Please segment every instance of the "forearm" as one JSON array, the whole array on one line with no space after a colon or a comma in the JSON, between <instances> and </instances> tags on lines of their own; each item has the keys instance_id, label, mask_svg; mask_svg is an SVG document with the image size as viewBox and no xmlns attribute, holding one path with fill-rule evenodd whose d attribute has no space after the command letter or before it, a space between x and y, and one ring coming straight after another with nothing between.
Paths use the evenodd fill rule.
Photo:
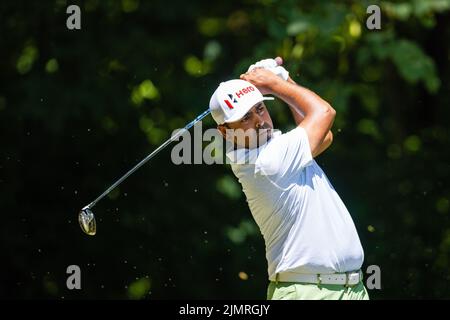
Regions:
<instances>
[{"instance_id":1,"label":"forearm","mask_svg":"<svg viewBox=\"0 0 450 320\"><path fill-rule=\"evenodd\" d=\"M287 103L293 113L294 118L297 124L301 122L305 117L313 115L315 113L320 113L327 112L333 108L324 100L312 91L297 84L290 78L286 81L278 81L272 88L272 93Z\"/></svg>"},{"instance_id":2,"label":"forearm","mask_svg":"<svg viewBox=\"0 0 450 320\"><path fill-rule=\"evenodd\" d=\"M316 152L311 155L314 157L315 157L319 155L325 151L331 145L333 141L333 135L331 129L326 136Z\"/></svg>"},{"instance_id":3,"label":"forearm","mask_svg":"<svg viewBox=\"0 0 450 320\"><path fill-rule=\"evenodd\" d=\"M322 153L332 144L333 140L333 135L331 130L329 130L323 141L314 155L313 153L313 157L315 157L321 154ZM297 126L304 120L304 117L300 109L292 105L287 104L289 107L295 122Z\"/></svg>"},{"instance_id":4,"label":"forearm","mask_svg":"<svg viewBox=\"0 0 450 320\"><path fill-rule=\"evenodd\" d=\"M288 104L294 112L294 117L299 126L303 128L307 134L312 154L317 154L334 121L336 112L328 103L313 92L305 88L298 85L293 81L286 81L276 75L270 71L260 68L256 68L240 76L241 79L248 81L255 85L263 94L272 94L278 97ZM296 111L300 110L300 114Z\"/></svg>"},{"instance_id":5,"label":"forearm","mask_svg":"<svg viewBox=\"0 0 450 320\"><path fill-rule=\"evenodd\" d=\"M279 81L272 86L272 93L280 98L288 104L295 120L298 126L302 126L307 132L312 154L314 157L326 150L332 141L332 134L330 130L334 121L335 111L328 103L313 92L296 84L290 77L287 81Z\"/></svg>"},{"instance_id":6,"label":"forearm","mask_svg":"<svg viewBox=\"0 0 450 320\"><path fill-rule=\"evenodd\" d=\"M299 107L298 107L294 105L288 104L289 107L294 119L295 122L298 126L304 119L304 115ZM331 144L333 140L333 135L331 131L332 130L329 130L322 144L318 153L319 154L321 153L328 148ZM297 85L297 83L289 77L287 81L292 84Z\"/></svg>"},{"instance_id":7,"label":"forearm","mask_svg":"<svg viewBox=\"0 0 450 320\"><path fill-rule=\"evenodd\" d=\"M296 106L288 103L288 105L289 107L295 122L298 125L303 121L304 117L304 115L300 108L299 108ZM296 82L289 77L287 81L292 84L297 85Z\"/></svg>"}]
</instances>

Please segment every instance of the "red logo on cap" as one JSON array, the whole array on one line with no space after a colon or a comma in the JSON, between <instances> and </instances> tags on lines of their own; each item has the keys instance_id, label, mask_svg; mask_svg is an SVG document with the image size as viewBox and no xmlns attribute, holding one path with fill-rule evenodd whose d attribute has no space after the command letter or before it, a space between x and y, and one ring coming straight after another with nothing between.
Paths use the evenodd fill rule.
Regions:
<instances>
[{"instance_id":1,"label":"red logo on cap","mask_svg":"<svg viewBox=\"0 0 450 320\"><path fill-rule=\"evenodd\" d=\"M255 90L254 87L250 86L247 87L242 89L237 92L236 91L236 95L239 99L242 96Z\"/></svg>"},{"instance_id":2,"label":"red logo on cap","mask_svg":"<svg viewBox=\"0 0 450 320\"><path fill-rule=\"evenodd\" d=\"M237 103L237 99L235 98L234 97L232 94L228 94L228 96L233 103ZM227 105L230 108L228 109L232 109L234 108L229 100L224 100L224 101Z\"/></svg>"},{"instance_id":3,"label":"red logo on cap","mask_svg":"<svg viewBox=\"0 0 450 320\"><path fill-rule=\"evenodd\" d=\"M251 86L250 86L243 88L236 92L235 94L237 98L241 98L244 95L249 93L256 90L255 89L255 88ZM233 109L234 108L230 101L228 100L224 100L224 101L229 108L229 109ZM237 99L231 94L228 94L229 97L233 103L237 103Z\"/></svg>"},{"instance_id":4,"label":"red logo on cap","mask_svg":"<svg viewBox=\"0 0 450 320\"><path fill-rule=\"evenodd\" d=\"M224 100L227 105L229 108L229 109L233 109L233 107L230 102L231 101L225 100Z\"/></svg>"}]
</instances>

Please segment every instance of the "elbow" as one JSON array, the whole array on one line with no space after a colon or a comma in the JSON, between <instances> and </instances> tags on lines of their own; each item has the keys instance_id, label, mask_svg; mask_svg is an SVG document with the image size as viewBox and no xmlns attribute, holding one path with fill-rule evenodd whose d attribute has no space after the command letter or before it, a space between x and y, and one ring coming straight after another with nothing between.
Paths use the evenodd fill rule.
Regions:
<instances>
[{"instance_id":1,"label":"elbow","mask_svg":"<svg viewBox=\"0 0 450 320\"><path fill-rule=\"evenodd\" d=\"M331 105L327 104L326 118L328 122L328 128L331 129L333 123L336 116L336 111Z\"/></svg>"},{"instance_id":2,"label":"elbow","mask_svg":"<svg viewBox=\"0 0 450 320\"><path fill-rule=\"evenodd\" d=\"M320 114L320 118L323 123L327 123L328 124L328 128L332 128L331 127L334 121L336 115L336 111L335 110L332 106L327 103L325 107L322 110Z\"/></svg>"},{"instance_id":3,"label":"elbow","mask_svg":"<svg viewBox=\"0 0 450 320\"><path fill-rule=\"evenodd\" d=\"M328 104L327 113L329 113L329 117L330 117L333 122L334 120L336 115L336 111L332 106Z\"/></svg>"}]
</instances>

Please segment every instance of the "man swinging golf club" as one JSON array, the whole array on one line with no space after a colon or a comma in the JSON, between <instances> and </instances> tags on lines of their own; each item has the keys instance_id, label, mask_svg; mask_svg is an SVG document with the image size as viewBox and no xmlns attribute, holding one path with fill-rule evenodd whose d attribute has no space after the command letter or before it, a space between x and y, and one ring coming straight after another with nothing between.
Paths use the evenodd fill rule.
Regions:
<instances>
[{"instance_id":1,"label":"man swinging golf club","mask_svg":"<svg viewBox=\"0 0 450 320\"><path fill-rule=\"evenodd\" d=\"M332 142L331 129L336 112L329 104L311 91L295 83L283 67L281 57L274 59L265 59L251 66L248 71L237 79L221 83L212 96L210 102L210 111L223 137L235 147L227 153L233 171L243 188L250 210L265 240L269 282L267 299L368 299L368 294L362 282L361 268L364 254L356 229L348 210L314 158L326 150ZM270 114L264 103L264 94L272 94L287 103L297 125L295 129L283 134L274 130Z\"/></svg>"}]
</instances>

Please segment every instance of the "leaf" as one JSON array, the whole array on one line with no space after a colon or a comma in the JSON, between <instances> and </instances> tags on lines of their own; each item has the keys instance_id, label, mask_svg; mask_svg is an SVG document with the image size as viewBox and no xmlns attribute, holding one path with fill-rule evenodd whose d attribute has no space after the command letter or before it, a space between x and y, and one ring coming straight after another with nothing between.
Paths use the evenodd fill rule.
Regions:
<instances>
[{"instance_id":1,"label":"leaf","mask_svg":"<svg viewBox=\"0 0 450 320\"><path fill-rule=\"evenodd\" d=\"M395 43L390 44L391 50L390 50L392 59L396 66L401 76L407 81L411 83L416 83L420 81L424 82L426 87L429 92L436 92L440 86L440 81L437 75L434 62L430 57L426 55L418 45L408 40L400 40Z\"/></svg>"},{"instance_id":2,"label":"leaf","mask_svg":"<svg viewBox=\"0 0 450 320\"><path fill-rule=\"evenodd\" d=\"M303 32L306 32L310 27L310 23L304 20L300 20L302 21L296 21L288 25L287 29L287 33L288 35L293 36Z\"/></svg>"}]
</instances>

